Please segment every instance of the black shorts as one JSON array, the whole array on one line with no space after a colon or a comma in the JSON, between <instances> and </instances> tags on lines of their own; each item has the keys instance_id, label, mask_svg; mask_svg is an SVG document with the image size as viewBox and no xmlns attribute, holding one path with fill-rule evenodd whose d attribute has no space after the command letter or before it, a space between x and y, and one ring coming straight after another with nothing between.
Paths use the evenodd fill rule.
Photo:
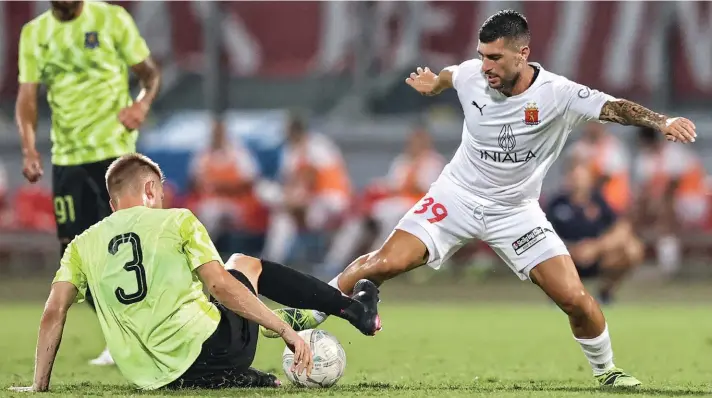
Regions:
<instances>
[{"instance_id":1,"label":"black shorts","mask_svg":"<svg viewBox=\"0 0 712 398\"><path fill-rule=\"evenodd\" d=\"M221 313L221 319L217 329L203 344L201 352L191 367L177 379L166 386L166 388L220 388L245 387L248 380L243 376L254 360L257 346L258 334L258 324L243 318L225 307L211 298ZM228 271L254 294L256 294L255 288L244 274L235 270Z\"/></svg>"},{"instance_id":2,"label":"black shorts","mask_svg":"<svg viewBox=\"0 0 712 398\"><path fill-rule=\"evenodd\" d=\"M57 228L57 234L60 239L70 240L112 213L109 203L109 195L106 188L105 174L109 166L115 159L112 158L98 162L78 165L66 166L53 165L52 172L53 198Z\"/></svg>"}]
</instances>

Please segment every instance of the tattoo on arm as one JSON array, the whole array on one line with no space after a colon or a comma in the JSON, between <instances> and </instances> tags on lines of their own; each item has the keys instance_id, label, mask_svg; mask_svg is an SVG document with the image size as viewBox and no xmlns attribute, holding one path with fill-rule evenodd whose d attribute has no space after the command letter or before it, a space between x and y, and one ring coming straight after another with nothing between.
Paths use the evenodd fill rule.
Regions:
<instances>
[{"instance_id":1,"label":"tattoo on arm","mask_svg":"<svg viewBox=\"0 0 712 398\"><path fill-rule=\"evenodd\" d=\"M158 93L160 87L161 79L160 71L158 67L150 57L144 61L131 67L132 71L136 74L141 84L142 90L137 99L139 101L145 101L150 105L153 101Z\"/></svg>"},{"instance_id":2,"label":"tattoo on arm","mask_svg":"<svg viewBox=\"0 0 712 398\"><path fill-rule=\"evenodd\" d=\"M649 127L659 130L665 125L667 118L665 115L659 114L631 101L625 100L618 100L614 101L609 101L604 104L599 119L603 121L608 121L624 125L631 125Z\"/></svg>"}]
</instances>

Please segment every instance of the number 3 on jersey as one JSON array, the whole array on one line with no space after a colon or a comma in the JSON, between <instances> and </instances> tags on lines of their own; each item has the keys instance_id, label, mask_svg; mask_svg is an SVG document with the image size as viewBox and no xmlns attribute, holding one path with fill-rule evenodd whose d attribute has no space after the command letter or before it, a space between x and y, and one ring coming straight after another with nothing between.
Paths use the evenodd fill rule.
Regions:
<instances>
[{"instance_id":1,"label":"number 3 on jersey","mask_svg":"<svg viewBox=\"0 0 712 398\"><path fill-rule=\"evenodd\" d=\"M115 291L116 298L123 304L127 305L139 302L146 298L147 294L147 284L145 268L142 262L143 256L140 239L137 234L130 232L113 237L108 246L108 250L110 254L115 255L118 251L120 246L125 243L130 243L133 256L131 261L125 263L123 268L128 272L136 272L137 289L135 293L127 293L122 287L118 287Z\"/></svg>"},{"instance_id":2,"label":"number 3 on jersey","mask_svg":"<svg viewBox=\"0 0 712 398\"><path fill-rule=\"evenodd\" d=\"M430 223L435 223L441 221L446 218L448 214L447 210L444 205L440 203L436 203L432 197L427 197L422 200L420 208L414 211L414 214L425 214L429 209L433 216L427 219Z\"/></svg>"}]
</instances>

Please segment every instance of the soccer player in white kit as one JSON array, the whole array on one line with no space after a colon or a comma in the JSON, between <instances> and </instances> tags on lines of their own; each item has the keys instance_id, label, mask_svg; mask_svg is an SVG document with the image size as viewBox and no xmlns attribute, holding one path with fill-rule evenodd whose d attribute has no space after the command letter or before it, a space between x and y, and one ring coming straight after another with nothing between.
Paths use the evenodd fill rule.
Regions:
<instances>
[{"instance_id":1,"label":"soccer player in white kit","mask_svg":"<svg viewBox=\"0 0 712 398\"><path fill-rule=\"evenodd\" d=\"M669 118L629 101L615 98L547 71L538 64L528 62L530 35L525 17L515 11L505 10L490 17L480 29L478 52L480 57L446 68L436 75L427 68L418 68L405 82L423 95L436 95L449 88L456 90L465 114L461 146L424 198L407 213L380 249L358 258L331 282L347 295L359 279L368 279L378 284L403 273L426 264L436 269L461 247L476 238L490 245L518 277L535 283L568 315L571 328L601 385L620 387L639 386L640 382L615 366L607 324L598 303L585 289L565 245L555 232L538 203L543 178L561 151L570 132L583 123L594 120L651 127L661 132L669 141L693 142L696 134L693 123L683 118ZM315 328L325 317L318 313L289 309L277 310L300 328Z\"/></svg>"}]
</instances>

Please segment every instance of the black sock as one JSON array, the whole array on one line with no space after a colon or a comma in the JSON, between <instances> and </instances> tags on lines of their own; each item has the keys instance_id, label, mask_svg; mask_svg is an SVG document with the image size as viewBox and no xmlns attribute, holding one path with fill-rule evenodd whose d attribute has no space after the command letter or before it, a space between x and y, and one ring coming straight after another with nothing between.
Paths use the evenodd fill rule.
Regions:
<instances>
[{"instance_id":1,"label":"black sock","mask_svg":"<svg viewBox=\"0 0 712 398\"><path fill-rule=\"evenodd\" d=\"M258 281L259 293L272 300L290 307L302 309L312 309L352 321L352 311L346 311L349 307L362 305L360 303L343 295L340 291L325 283L311 276L274 262L262 260L262 271Z\"/></svg>"},{"instance_id":2,"label":"black sock","mask_svg":"<svg viewBox=\"0 0 712 398\"><path fill-rule=\"evenodd\" d=\"M89 290L87 289L85 296L85 300L86 302L95 313L97 311L96 310L93 298ZM68 246L68 243L63 243L62 241L61 246L61 256L63 256Z\"/></svg>"}]
</instances>

